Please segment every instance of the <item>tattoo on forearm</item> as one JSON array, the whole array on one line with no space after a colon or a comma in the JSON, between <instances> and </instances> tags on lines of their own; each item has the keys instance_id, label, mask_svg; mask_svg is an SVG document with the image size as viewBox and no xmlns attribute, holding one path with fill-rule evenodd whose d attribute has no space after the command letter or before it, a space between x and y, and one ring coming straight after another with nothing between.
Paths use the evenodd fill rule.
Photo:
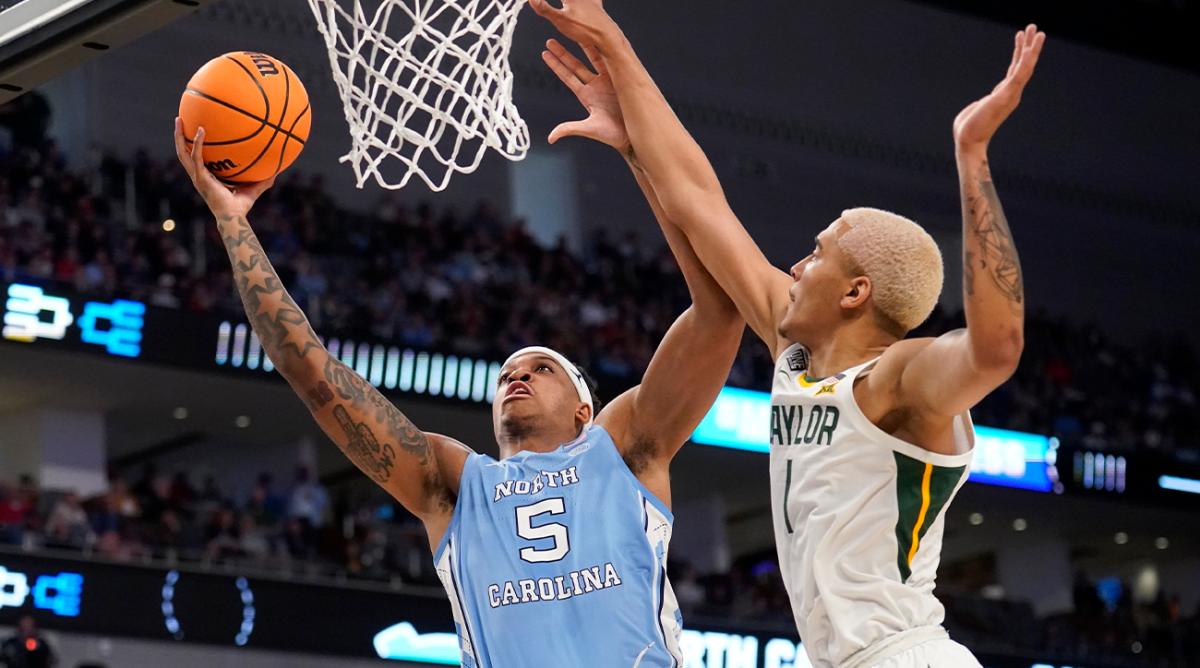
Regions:
<instances>
[{"instance_id":1,"label":"tattoo on forearm","mask_svg":"<svg viewBox=\"0 0 1200 668\"><path fill-rule=\"evenodd\" d=\"M379 482L386 482L390 475L395 453L392 443L405 453L413 457L433 475L428 442L426 435L421 431L389 401L345 364L329 355L324 366L324 375L336 396L363 414L369 414L376 423L384 426L387 432L384 436L384 442L377 451L362 447L352 439L342 449L356 464ZM426 485L431 486L436 480L427 476ZM339 405L333 410L345 412L345 407ZM346 429L345 423L338 417L339 422Z\"/></svg>"},{"instance_id":2,"label":"tattoo on forearm","mask_svg":"<svg viewBox=\"0 0 1200 668\"><path fill-rule=\"evenodd\" d=\"M968 251L964 253L964 284L968 297L975 294L975 281L976 260L979 268L985 272L1016 313L1021 313L1024 301L1023 278L1017 250L985 160L978 178L976 191L968 189L965 196L969 230L975 241L978 254Z\"/></svg>"},{"instance_id":3,"label":"tattoo on forearm","mask_svg":"<svg viewBox=\"0 0 1200 668\"><path fill-rule=\"evenodd\" d=\"M395 463L393 447L386 443L380 443L370 428L364 423L356 423L343 405L336 405L332 413L346 436L346 445L341 448L348 457L363 471L379 483L384 483L389 480Z\"/></svg>"},{"instance_id":4,"label":"tattoo on forearm","mask_svg":"<svg viewBox=\"0 0 1200 668\"><path fill-rule=\"evenodd\" d=\"M357 374L325 352L324 379L299 393L314 414L339 398L343 402L333 406L333 415L345 437L334 441L353 463L379 484L388 484L396 468L397 448L415 459L427 493L440 492L438 501L443 509L454 507L448 493L440 489L437 470L431 457L428 440L399 410ZM285 377L293 363L324 352L323 346L300 309L284 288L245 217L224 217L218 221L224 244L231 259L234 279L247 314L266 352ZM382 441L371 427L372 423L386 429ZM356 422L355 416L365 416L362 422Z\"/></svg>"},{"instance_id":5,"label":"tattoo on forearm","mask_svg":"<svg viewBox=\"0 0 1200 668\"><path fill-rule=\"evenodd\" d=\"M318 385L308 390L306 394L307 403L311 411L315 411L319 410L333 400L334 396L332 391L329 386L325 381L321 381Z\"/></svg>"},{"instance_id":6,"label":"tattoo on forearm","mask_svg":"<svg viewBox=\"0 0 1200 668\"><path fill-rule=\"evenodd\" d=\"M287 293L245 217L227 217L220 220L223 241L231 260L234 279L248 317L264 348L274 364L283 370L296 360L303 359L313 349L319 350L323 347L301 310Z\"/></svg>"}]
</instances>

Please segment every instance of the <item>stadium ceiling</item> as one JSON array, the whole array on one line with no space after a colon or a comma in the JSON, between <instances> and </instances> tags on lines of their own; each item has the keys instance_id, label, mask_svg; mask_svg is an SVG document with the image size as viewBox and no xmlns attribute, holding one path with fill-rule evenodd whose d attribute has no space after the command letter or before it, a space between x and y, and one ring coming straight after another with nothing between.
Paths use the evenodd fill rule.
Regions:
<instances>
[{"instance_id":1,"label":"stadium ceiling","mask_svg":"<svg viewBox=\"0 0 1200 668\"><path fill-rule=\"evenodd\" d=\"M935 6L948 11L975 16L1010 25L1015 29L1033 21L1057 39L1063 37L1085 44L1190 71L1200 74L1200 49L1196 49L1195 36L1200 30L1200 0L1068 0L1053 2L1041 0L975 0L969 3L958 0L906 0L915 3Z\"/></svg>"}]
</instances>

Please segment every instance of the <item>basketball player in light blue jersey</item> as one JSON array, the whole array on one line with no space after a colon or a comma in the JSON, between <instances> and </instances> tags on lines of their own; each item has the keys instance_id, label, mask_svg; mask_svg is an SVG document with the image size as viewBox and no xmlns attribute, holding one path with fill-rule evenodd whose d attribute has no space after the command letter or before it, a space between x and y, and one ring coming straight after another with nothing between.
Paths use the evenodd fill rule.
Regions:
<instances>
[{"instance_id":1,"label":"basketball player in light blue jersey","mask_svg":"<svg viewBox=\"0 0 1200 668\"><path fill-rule=\"evenodd\" d=\"M658 201L639 171L634 173L677 258L693 301L665 335L639 385L617 397L601 411L583 373L562 354L544 347L515 352L502 366L492 412L500 460L476 453L454 438L421 431L362 377L328 353L274 271L247 220L248 211L272 182L232 189L218 182L202 163L203 127L189 150L176 121L177 156L215 216L248 317L272 362L304 401L322 428L352 462L424 522L439 575L448 593L460 639L462 664L468 667L670 667L680 665L680 615L665 571L672 526L669 463L713 403L727 376L746 325L733 304L695 257L682 233L662 219ZM629 147L621 117L601 114L587 121L589 130L617 148Z\"/></svg>"}]
</instances>

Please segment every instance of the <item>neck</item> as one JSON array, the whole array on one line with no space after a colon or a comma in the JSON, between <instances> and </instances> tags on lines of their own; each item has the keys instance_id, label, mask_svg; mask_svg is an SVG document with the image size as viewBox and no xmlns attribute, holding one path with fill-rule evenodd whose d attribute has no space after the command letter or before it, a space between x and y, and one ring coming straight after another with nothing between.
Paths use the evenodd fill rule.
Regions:
<instances>
[{"instance_id":1,"label":"neck","mask_svg":"<svg viewBox=\"0 0 1200 668\"><path fill-rule=\"evenodd\" d=\"M856 323L834 331L828 336L817 339L807 346L810 354L810 366L807 372L810 377L824 378L868 361L878 356L889 346L897 341L896 337L877 328L861 327Z\"/></svg>"},{"instance_id":2,"label":"neck","mask_svg":"<svg viewBox=\"0 0 1200 668\"><path fill-rule=\"evenodd\" d=\"M571 441L579 436L580 431L541 430L525 432L520 432L516 430L507 430L502 429L497 438L500 454L502 459L509 457L523 451L541 453L553 451L562 445Z\"/></svg>"}]
</instances>

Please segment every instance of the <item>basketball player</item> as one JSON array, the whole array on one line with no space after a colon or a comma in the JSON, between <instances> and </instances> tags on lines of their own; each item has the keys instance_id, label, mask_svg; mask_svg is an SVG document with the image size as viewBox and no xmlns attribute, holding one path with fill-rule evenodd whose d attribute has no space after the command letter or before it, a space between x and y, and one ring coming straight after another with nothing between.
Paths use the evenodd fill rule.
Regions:
<instances>
[{"instance_id":1,"label":"basketball player","mask_svg":"<svg viewBox=\"0 0 1200 668\"><path fill-rule=\"evenodd\" d=\"M249 210L271 182L231 190L217 181L202 163L203 128L189 151L177 120L175 138L178 157L215 216L248 317L272 361L309 408L317 422L348 458L424 523L438 573L448 593L461 642L463 665L484 667L607 666L678 666L681 618L665 570L672 523L669 463L714 401L727 376L745 326L734 305L689 250L682 232L660 220L694 299L664 337L639 386L625 392L596 415L599 404L581 371L561 354L547 348L526 348L513 353L501 368L492 414L501 460L478 454L451 437L421 431L362 377L327 352L274 271L247 220ZM619 119L596 129L616 146L628 143ZM636 176L657 217L662 211L644 178Z\"/></svg>"},{"instance_id":2,"label":"basketball player","mask_svg":"<svg viewBox=\"0 0 1200 668\"><path fill-rule=\"evenodd\" d=\"M957 668L980 665L966 648L951 641L940 625L945 612L932 593L940 552L946 508L967 477L974 439L968 410L1013 374L1022 351L1024 295L1017 253L988 169L987 147L996 130L1015 109L1039 56L1045 37L1032 25L1017 34L1008 73L990 94L964 108L953 125L963 207L964 297L967 327L936 338L904 339L934 308L942 286L941 254L933 239L912 221L879 209L850 208L816 236L814 250L785 273L773 268L732 213L710 163L673 113L615 23L605 13L599 0L564 0L561 10L542 0L531 0L532 9L585 48L601 69L594 74L552 40L543 56L553 69L574 79L576 88L611 81L633 149L670 222L683 228L696 254L731 297L776 360L772 394L770 480L777 547L797 626L813 665L820 667ZM590 134L568 123L556 129L551 138Z\"/></svg>"}]
</instances>

